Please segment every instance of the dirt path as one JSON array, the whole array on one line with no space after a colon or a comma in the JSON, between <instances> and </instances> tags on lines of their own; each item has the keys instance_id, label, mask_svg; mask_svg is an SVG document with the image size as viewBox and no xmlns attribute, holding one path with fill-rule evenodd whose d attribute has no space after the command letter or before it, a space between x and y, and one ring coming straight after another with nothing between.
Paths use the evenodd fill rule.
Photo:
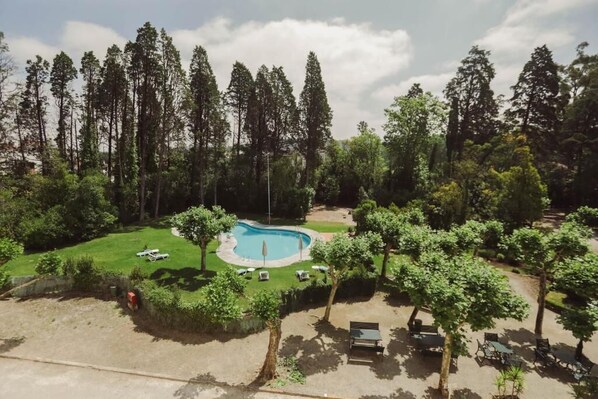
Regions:
<instances>
[{"instance_id":1,"label":"dirt path","mask_svg":"<svg viewBox=\"0 0 598 399\"><path fill-rule=\"evenodd\" d=\"M59 361L78 362L139 372L163 374L186 380L208 381L216 386L247 385L253 381L265 355L268 339L267 332L246 336L226 336L181 333L145 325L112 301L93 298L68 298L41 298L22 301L11 300L0 302L0 354L28 357L39 357ZM283 389L290 393L360 399L387 398L434 398L440 364L440 358L423 356L415 350L405 327L412 307L403 301L379 293L369 300L334 304L330 325L317 323L325 310L320 307L290 315L283 320L280 355L296 357L307 378L306 385L288 384ZM512 320L499 321L495 329L525 360L527 393L522 398L569 398L571 378L565 372L545 373L533 367L533 323L536 309L533 278L507 272L515 290L527 298L532 308L528 319L520 323ZM460 358L450 377L451 386L459 398L486 398L495 392L494 383L499 368L486 363L481 366L474 357ZM368 364L350 362L348 358L348 325L350 320L376 321L380 323L383 342L386 347L384 360ZM577 341L556 322L554 313L547 310L544 323L545 336L555 345L573 349ZM23 380L18 376L0 383L1 392L12 389ZM587 343L585 353L594 361L598 360L598 345ZM482 339L483 332L470 333L469 352L473 355L476 349L476 339ZM31 374L34 385L43 381ZM193 391L187 398L203 397ZM424 322L431 322L431 317L423 313Z\"/></svg>"},{"instance_id":2,"label":"dirt path","mask_svg":"<svg viewBox=\"0 0 598 399\"><path fill-rule=\"evenodd\" d=\"M322 205L315 205L306 216L307 221L318 221L343 223L351 226L356 225L352 218L352 208L334 207L329 207Z\"/></svg>"}]
</instances>

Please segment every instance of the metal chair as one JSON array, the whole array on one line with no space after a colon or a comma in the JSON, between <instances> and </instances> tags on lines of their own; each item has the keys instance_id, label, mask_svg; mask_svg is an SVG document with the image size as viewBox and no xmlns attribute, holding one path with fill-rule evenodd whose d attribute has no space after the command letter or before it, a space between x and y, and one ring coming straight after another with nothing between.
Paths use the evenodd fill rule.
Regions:
<instances>
[{"instance_id":1,"label":"metal chair","mask_svg":"<svg viewBox=\"0 0 598 399\"><path fill-rule=\"evenodd\" d=\"M485 360L493 361L491 360L497 360L498 358L495 352L491 349L490 349L488 345L477 340L478 346L477 350L476 351L476 355L481 352L482 354L482 358Z\"/></svg>"}]
</instances>

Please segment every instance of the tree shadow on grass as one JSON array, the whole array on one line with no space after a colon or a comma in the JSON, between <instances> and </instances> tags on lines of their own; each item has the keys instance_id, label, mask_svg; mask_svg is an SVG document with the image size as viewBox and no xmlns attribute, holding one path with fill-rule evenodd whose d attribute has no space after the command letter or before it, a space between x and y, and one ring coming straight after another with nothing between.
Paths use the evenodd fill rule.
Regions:
<instances>
[{"instance_id":1,"label":"tree shadow on grass","mask_svg":"<svg viewBox=\"0 0 598 399\"><path fill-rule=\"evenodd\" d=\"M21 337L4 338L0 338L0 354L8 352L22 344L25 340L25 337L21 336Z\"/></svg>"},{"instance_id":2,"label":"tree shadow on grass","mask_svg":"<svg viewBox=\"0 0 598 399\"><path fill-rule=\"evenodd\" d=\"M243 386L236 387L227 383L219 382L210 373L206 373L197 376L191 379L185 384L177 389L172 397L179 399L194 399L199 397L200 393L212 389L216 389L221 392L214 392L219 396L212 396L217 399L254 398L256 391Z\"/></svg>"},{"instance_id":3,"label":"tree shadow on grass","mask_svg":"<svg viewBox=\"0 0 598 399\"><path fill-rule=\"evenodd\" d=\"M182 290L190 292L194 292L210 283L211 279L216 275L216 271L208 270L203 274L200 269L192 267L186 267L179 269L174 269L162 267L151 273L149 277L161 286L175 285Z\"/></svg>"},{"instance_id":4,"label":"tree shadow on grass","mask_svg":"<svg viewBox=\"0 0 598 399\"><path fill-rule=\"evenodd\" d=\"M337 370L338 366L342 363L348 350L349 344L348 338L349 334L348 330L336 327L329 323L319 321L314 326L317 333L314 337L306 340L304 337L297 335L292 335L286 338L283 342L280 351L282 357L289 356L293 356L297 358L299 369L307 376L322 373L326 373Z\"/></svg>"}]
</instances>

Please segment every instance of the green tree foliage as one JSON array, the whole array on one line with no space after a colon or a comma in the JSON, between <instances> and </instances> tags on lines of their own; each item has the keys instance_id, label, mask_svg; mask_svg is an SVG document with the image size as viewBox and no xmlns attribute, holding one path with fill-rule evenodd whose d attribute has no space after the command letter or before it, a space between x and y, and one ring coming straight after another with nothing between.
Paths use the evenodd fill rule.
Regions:
<instances>
[{"instance_id":1,"label":"green tree foliage","mask_svg":"<svg viewBox=\"0 0 598 399\"><path fill-rule=\"evenodd\" d=\"M499 177L501 186L498 203L499 214L504 221L515 227L526 225L531 226L534 221L541 219L543 212L547 205L547 191L546 187L542 181L538 171L533 165L529 153L528 149L525 147L520 150L522 160L520 164L512 167L501 173Z\"/></svg>"},{"instance_id":2,"label":"green tree foliage","mask_svg":"<svg viewBox=\"0 0 598 399\"><path fill-rule=\"evenodd\" d=\"M552 52L544 45L534 49L530 59L525 65L519 76L517 83L512 87L513 95L510 101L512 107L504 114L516 123L521 132L526 135L533 151L539 159L545 160L555 149L553 138L558 127L559 89L558 65L552 60Z\"/></svg>"},{"instance_id":3,"label":"green tree foliage","mask_svg":"<svg viewBox=\"0 0 598 399\"><path fill-rule=\"evenodd\" d=\"M548 291L547 284L548 279L554 272L559 263L576 256L581 256L588 252L587 240L589 233L587 229L574 223L565 223L558 230L548 233L544 233L540 230L529 228L521 228L516 230L509 236L504 239L503 245L511 254L514 258L522 262L539 276L538 303L538 310L535 325L535 334L541 337L546 295Z\"/></svg>"},{"instance_id":4,"label":"green tree foliage","mask_svg":"<svg viewBox=\"0 0 598 399\"><path fill-rule=\"evenodd\" d=\"M440 374L439 389L444 396L448 396L448 383L450 360L454 348L459 345L467 330L478 331L494 327L496 319L512 318L522 321L527 315L529 306L522 297L513 293L506 278L498 271L479 259L467 257L450 257L439 254L427 253L423 261L418 264L406 261L397 265L394 280L400 290L407 292L416 307L428 307L434 319L434 323L442 328L446 333Z\"/></svg>"},{"instance_id":5,"label":"green tree foliage","mask_svg":"<svg viewBox=\"0 0 598 399\"><path fill-rule=\"evenodd\" d=\"M319 157L319 152L325 147L326 143L330 138L330 130L332 119L332 111L329 105L324 83L322 77L320 64L315 53L310 51L307 58L305 82L300 96L299 107L299 137L298 144L300 151L305 159L304 184L314 186L314 173L320 162Z\"/></svg>"},{"instance_id":6,"label":"green tree foliage","mask_svg":"<svg viewBox=\"0 0 598 399\"><path fill-rule=\"evenodd\" d=\"M451 128L450 134L447 138L447 150L449 159L454 159L452 154L456 154L459 159L463 152L463 147L466 140L473 140L479 143L490 139L497 132L496 119L498 112L498 106L490 85L495 75L494 65L489 61L490 52L482 49L477 46L473 46L467 57L462 60L455 77L448 83L444 91L445 97L451 104Z\"/></svg>"},{"instance_id":7,"label":"green tree foliage","mask_svg":"<svg viewBox=\"0 0 598 399\"><path fill-rule=\"evenodd\" d=\"M225 271L217 274L210 284L205 288L205 299L203 305L204 310L211 320L215 323L225 326L231 322L240 319L242 314L239 302L238 290L240 286L238 281L230 278L229 276L220 276L221 273L231 274Z\"/></svg>"},{"instance_id":8,"label":"green tree foliage","mask_svg":"<svg viewBox=\"0 0 598 399\"><path fill-rule=\"evenodd\" d=\"M432 153L432 136L443 134L446 124L446 110L444 104L436 97L429 93L419 93L413 90L410 95L396 97L392 105L385 110L387 121L384 126L385 134L384 141L389 154L390 164L390 176L392 187L409 191L413 191L418 183L418 167L423 164L427 166Z\"/></svg>"},{"instance_id":9,"label":"green tree foliage","mask_svg":"<svg viewBox=\"0 0 598 399\"><path fill-rule=\"evenodd\" d=\"M202 206L189 208L187 211L174 215L171 219L171 223L185 239L200 247L201 251L201 272L206 273L206 253L208 243L212 240L219 234L229 231L233 228L237 221L236 216L227 213L220 207L214 206L211 210Z\"/></svg>"},{"instance_id":10,"label":"green tree foliage","mask_svg":"<svg viewBox=\"0 0 598 399\"><path fill-rule=\"evenodd\" d=\"M580 299L579 306L572 307L565 310L557 317L557 321L563 325L563 328L572 332L573 336L579 340L577 347L577 356L581 355L583 348L583 344L591 339L593 335L598 329L598 255L589 253L584 256L567 259L559 264L554 275L554 283L557 288L561 290L569 293Z\"/></svg>"},{"instance_id":11,"label":"green tree foliage","mask_svg":"<svg viewBox=\"0 0 598 399\"><path fill-rule=\"evenodd\" d=\"M234 148L237 160L240 155L242 139L243 139L244 126L247 114L250 97L253 91L254 82L250 71L243 63L236 61L233 66L229 85L225 95L225 102L227 106L233 114L236 126L235 133L235 139Z\"/></svg>"},{"instance_id":12,"label":"green tree foliage","mask_svg":"<svg viewBox=\"0 0 598 399\"><path fill-rule=\"evenodd\" d=\"M586 206L581 206L576 210L565 217L568 222L573 222L585 225L594 228L598 227L598 208L594 208Z\"/></svg>"},{"instance_id":13,"label":"green tree foliage","mask_svg":"<svg viewBox=\"0 0 598 399\"><path fill-rule=\"evenodd\" d=\"M371 263L373 255L380 252L383 244L379 234L366 233L352 239L344 234L335 234L330 242L325 243L322 241L316 241L311 250L311 256L315 262L324 262L328 267L328 274L331 279L331 291L328 300L323 320L329 322L330 313L336 292L343 278L354 268L362 268L366 265Z\"/></svg>"},{"instance_id":14,"label":"green tree foliage","mask_svg":"<svg viewBox=\"0 0 598 399\"><path fill-rule=\"evenodd\" d=\"M275 291L259 290L251 299L251 303L250 307L252 315L258 318L264 322L268 328L270 332L268 348L264 363L258 376L258 380L264 382L271 380L276 377L277 354L282 334L281 327L280 313L281 299L280 293Z\"/></svg>"},{"instance_id":15,"label":"green tree foliage","mask_svg":"<svg viewBox=\"0 0 598 399\"><path fill-rule=\"evenodd\" d=\"M353 210L353 219L356 224L356 231L359 233L367 231L368 228L366 220L368 215L374 212L378 207L375 200L365 200L360 202L358 206Z\"/></svg>"},{"instance_id":16,"label":"green tree foliage","mask_svg":"<svg viewBox=\"0 0 598 399\"><path fill-rule=\"evenodd\" d=\"M48 82L50 64L37 54L35 61L31 60L27 60L25 89L21 92L21 101L19 104L19 119L25 131L23 135L27 137L21 141L33 142L32 148L33 152L37 154L42 163L42 173L46 174L49 173L49 163L50 153L48 147L48 141L46 132L48 100L45 89Z\"/></svg>"},{"instance_id":17,"label":"green tree foliage","mask_svg":"<svg viewBox=\"0 0 598 399\"><path fill-rule=\"evenodd\" d=\"M77 71L73 64L72 60L65 52L60 52L53 60L52 68L50 74L51 92L55 99L58 110L58 130L56 138L56 143L60 154L66 161L67 157L67 128L66 124L70 111L69 107L70 103L69 100L72 95L71 83L77 76Z\"/></svg>"},{"instance_id":18,"label":"green tree foliage","mask_svg":"<svg viewBox=\"0 0 598 399\"><path fill-rule=\"evenodd\" d=\"M92 51L84 52L81 62L81 67L79 71L84 82L82 112L81 145L81 169L84 171L98 169L100 165L99 154L98 109L100 81L101 75L100 68L100 63Z\"/></svg>"}]
</instances>

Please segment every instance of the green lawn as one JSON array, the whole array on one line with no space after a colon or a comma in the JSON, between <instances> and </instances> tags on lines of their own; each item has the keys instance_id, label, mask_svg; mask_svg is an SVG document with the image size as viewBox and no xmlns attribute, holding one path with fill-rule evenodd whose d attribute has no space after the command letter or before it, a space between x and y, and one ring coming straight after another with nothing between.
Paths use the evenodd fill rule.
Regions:
<instances>
[{"instance_id":1,"label":"green lawn","mask_svg":"<svg viewBox=\"0 0 598 399\"><path fill-rule=\"evenodd\" d=\"M62 258L75 257L86 255L93 257L97 264L110 271L128 274L135 265L140 265L150 278L164 285L176 284L182 290L184 299L197 298L201 293L199 289L208 283L213 275L228 265L216 256L217 241L213 241L208 245L207 264L208 272L205 276L199 273L200 259L200 249L184 239L171 234L170 226L157 224L153 226L131 226L94 240L55 250ZM273 289L284 289L294 286L304 285L309 282L298 283L294 275L295 270L310 269L314 262L305 261L285 267L269 269L271 279L267 282L257 282L257 272L248 282L248 295L264 286ZM24 254L5 265L5 269L14 276L35 274L34 269L41 252ZM299 226L322 232L342 232L347 230L347 226L339 223L323 222L308 222ZM169 259L152 262L136 257L135 253L142 250L146 246L152 249L156 248L170 255ZM297 224L290 221L275 220L273 224ZM317 278L323 278L322 274L316 274Z\"/></svg>"}]
</instances>

